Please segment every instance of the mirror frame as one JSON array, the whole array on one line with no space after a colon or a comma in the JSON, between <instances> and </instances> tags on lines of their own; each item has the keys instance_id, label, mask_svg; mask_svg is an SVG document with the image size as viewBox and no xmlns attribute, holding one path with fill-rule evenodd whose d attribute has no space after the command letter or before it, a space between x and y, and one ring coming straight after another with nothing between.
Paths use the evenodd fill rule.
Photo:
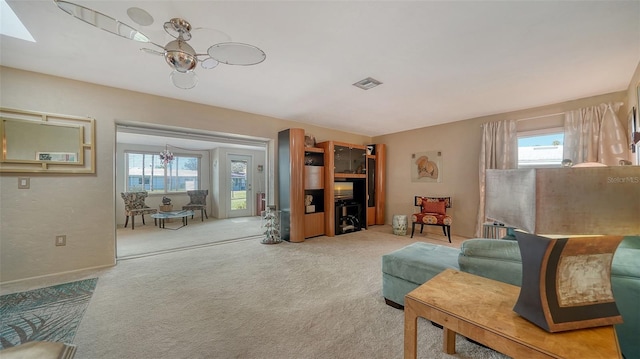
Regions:
<instances>
[{"instance_id":1,"label":"mirror frame","mask_svg":"<svg viewBox=\"0 0 640 359\"><path fill-rule=\"evenodd\" d=\"M631 142L636 145L636 148L640 143L640 83L639 81L636 87L637 101L635 109L636 112L633 119L634 123L629 125L633 127L628 130L632 133ZM635 151L638 152L638 147Z\"/></svg>"},{"instance_id":2,"label":"mirror frame","mask_svg":"<svg viewBox=\"0 0 640 359\"><path fill-rule=\"evenodd\" d=\"M6 108L0 108L0 137L2 144L0 159L0 173L54 173L77 174L94 174L96 158L95 143L95 122L93 118L55 114ZM79 129L77 161L70 162L35 159L31 160L7 158L7 133L5 129L5 121L40 124L41 125ZM43 152L34 145L34 153Z\"/></svg>"}]
</instances>

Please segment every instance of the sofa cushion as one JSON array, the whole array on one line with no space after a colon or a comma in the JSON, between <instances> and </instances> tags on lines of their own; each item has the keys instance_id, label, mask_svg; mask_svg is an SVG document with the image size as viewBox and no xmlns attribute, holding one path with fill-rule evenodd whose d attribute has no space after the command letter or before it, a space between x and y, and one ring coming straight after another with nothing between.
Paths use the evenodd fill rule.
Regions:
<instances>
[{"instance_id":1,"label":"sofa cushion","mask_svg":"<svg viewBox=\"0 0 640 359\"><path fill-rule=\"evenodd\" d=\"M611 272L612 276L620 276L633 277L640 280L640 236L627 236L623 240L619 245L613 257Z\"/></svg>"},{"instance_id":2,"label":"sofa cushion","mask_svg":"<svg viewBox=\"0 0 640 359\"><path fill-rule=\"evenodd\" d=\"M517 241L476 238L467 240L462 243L458 260L461 270L465 272L481 276L514 285L520 286L522 278L522 268L520 250Z\"/></svg>"},{"instance_id":3,"label":"sofa cushion","mask_svg":"<svg viewBox=\"0 0 640 359\"><path fill-rule=\"evenodd\" d=\"M424 213L433 213L442 215L446 214L445 202L443 201L433 202L427 201L423 201L421 207L421 212Z\"/></svg>"},{"instance_id":4,"label":"sofa cushion","mask_svg":"<svg viewBox=\"0 0 640 359\"><path fill-rule=\"evenodd\" d=\"M382 256L382 272L421 285L447 268L459 270L458 261L458 257L459 249L420 242L417 242L400 249Z\"/></svg>"},{"instance_id":5,"label":"sofa cushion","mask_svg":"<svg viewBox=\"0 0 640 359\"><path fill-rule=\"evenodd\" d=\"M519 247L517 242L512 241L494 240L490 240L482 238L478 238L474 239L469 239L461 243L460 253L465 256L474 257L481 257L498 259L503 260L509 260L521 262L521 256Z\"/></svg>"},{"instance_id":6,"label":"sofa cushion","mask_svg":"<svg viewBox=\"0 0 640 359\"><path fill-rule=\"evenodd\" d=\"M412 215L412 223L415 223L431 225L445 225L449 226L452 224L452 220L451 216L432 213L424 213L420 212L422 213L417 213Z\"/></svg>"}]
</instances>

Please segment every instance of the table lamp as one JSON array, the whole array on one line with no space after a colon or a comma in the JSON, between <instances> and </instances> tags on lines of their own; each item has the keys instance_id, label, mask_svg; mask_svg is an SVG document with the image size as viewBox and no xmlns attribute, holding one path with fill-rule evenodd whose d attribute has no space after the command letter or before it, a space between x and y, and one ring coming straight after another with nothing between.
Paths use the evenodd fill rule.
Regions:
<instances>
[{"instance_id":1,"label":"table lamp","mask_svg":"<svg viewBox=\"0 0 640 359\"><path fill-rule=\"evenodd\" d=\"M618 167L529 169L507 170L487 170L485 212L487 217L518 229L516 235L522 258L522 285L519 297L514 307L516 313L547 331L555 332L622 323L622 319L615 304L610 282L611 264L615 252L624 235L640 235L640 166L622 166Z\"/></svg>"}]
</instances>

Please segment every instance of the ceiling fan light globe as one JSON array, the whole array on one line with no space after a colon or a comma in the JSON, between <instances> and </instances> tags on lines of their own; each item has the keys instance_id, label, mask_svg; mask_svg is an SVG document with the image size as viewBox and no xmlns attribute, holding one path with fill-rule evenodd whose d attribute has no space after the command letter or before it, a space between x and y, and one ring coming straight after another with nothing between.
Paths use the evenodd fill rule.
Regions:
<instances>
[{"instance_id":1,"label":"ceiling fan light globe","mask_svg":"<svg viewBox=\"0 0 640 359\"><path fill-rule=\"evenodd\" d=\"M168 43L165 47L165 54L164 56L166 61L171 67L180 72L185 72L193 70L196 66L198 62L195 51L191 46L180 38Z\"/></svg>"},{"instance_id":2,"label":"ceiling fan light globe","mask_svg":"<svg viewBox=\"0 0 640 359\"><path fill-rule=\"evenodd\" d=\"M178 50L173 51L165 51L165 59L168 64L177 71L182 72L186 72L191 71L196 68L197 62L197 58L192 55Z\"/></svg>"},{"instance_id":3,"label":"ceiling fan light globe","mask_svg":"<svg viewBox=\"0 0 640 359\"><path fill-rule=\"evenodd\" d=\"M174 50L184 52L193 56L197 55L196 54L195 50L185 41L183 39L179 38L179 39L171 41L165 46L165 50L168 51Z\"/></svg>"},{"instance_id":4,"label":"ceiling fan light globe","mask_svg":"<svg viewBox=\"0 0 640 359\"><path fill-rule=\"evenodd\" d=\"M197 75L192 71L185 72L173 71L170 75L170 79L173 85L181 89L189 89L193 88L197 85L198 79Z\"/></svg>"}]
</instances>

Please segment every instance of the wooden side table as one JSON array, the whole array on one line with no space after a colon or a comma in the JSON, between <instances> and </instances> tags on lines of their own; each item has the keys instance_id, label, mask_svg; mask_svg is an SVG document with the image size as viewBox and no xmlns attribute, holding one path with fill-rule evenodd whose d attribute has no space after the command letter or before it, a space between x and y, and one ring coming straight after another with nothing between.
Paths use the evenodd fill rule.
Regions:
<instances>
[{"instance_id":1,"label":"wooden side table","mask_svg":"<svg viewBox=\"0 0 640 359\"><path fill-rule=\"evenodd\" d=\"M417 357L417 318L422 317L443 326L443 351L449 354L455 354L455 338L457 333L514 358L622 358L614 327L610 325L601 327L555 333L549 333L531 323L517 314L512 309L517 300L519 287L463 272L447 269L405 296L404 359Z\"/></svg>"}]
</instances>

